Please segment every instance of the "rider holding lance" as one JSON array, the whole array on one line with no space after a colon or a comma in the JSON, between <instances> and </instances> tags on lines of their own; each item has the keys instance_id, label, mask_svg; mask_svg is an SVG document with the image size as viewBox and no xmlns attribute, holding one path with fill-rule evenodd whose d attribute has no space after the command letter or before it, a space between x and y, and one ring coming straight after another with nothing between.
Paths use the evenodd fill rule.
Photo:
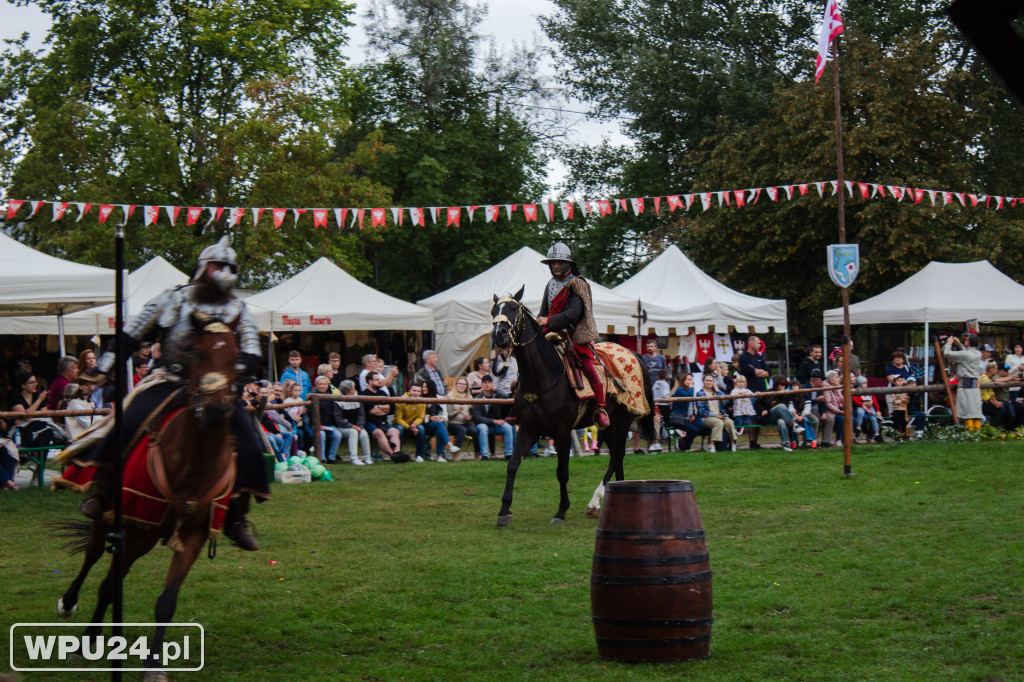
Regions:
<instances>
[{"instance_id":1,"label":"rider holding lance","mask_svg":"<svg viewBox=\"0 0 1024 682\"><path fill-rule=\"evenodd\" d=\"M161 293L125 325L124 334L130 351L135 351L143 342L160 341L162 350L157 371L136 389L123 414L125 440L129 444L157 411L182 404L192 352L192 315L202 316L228 323L238 320L235 329L240 349L237 370L251 377L259 369L261 353L257 329L244 304L233 292L238 270L237 257L228 236L201 251L195 272L189 283ZM242 549L255 550L259 547L246 521L251 493L262 501L270 496L261 443L243 403L237 397L231 423L231 432L235 440L237 471L232 498L222 531ZM81 513L97 519L111 507L115 483L112 469L115 458L114 435L111 431L84 457L78 457L81 464L98 466L90 497L82 504ZM109 349L82 380L102 381L114 367L115 355Z\"/></svg>"},{"instance_id":2,"label":"rider holding lance","mask_svg":"<svg viewBox=\"0 0 1024 682\"><path fill-rule=\"evenodd\" d=\"M553 331L564 334L569 340L568 345L593 388L597 409L594 416L595 424L602 429L609 426L610 421L605 409L606 403L604 387L595 368L595 358L594 343L600 338L592 311L592 297L589 283L580 275L567 245L558 242L552 245L542 263L548 264L552 277L546 286L537 322L545 332Z\"/></svg>"}]
</instances>

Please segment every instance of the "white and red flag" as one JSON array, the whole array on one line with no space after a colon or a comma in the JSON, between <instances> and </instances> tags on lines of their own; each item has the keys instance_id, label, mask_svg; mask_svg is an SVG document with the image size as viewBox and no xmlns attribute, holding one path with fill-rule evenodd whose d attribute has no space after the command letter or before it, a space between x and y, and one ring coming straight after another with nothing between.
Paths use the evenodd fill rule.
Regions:
<instances>
[{"instance_id":1,"label":"white and red flag","mask_svg":"<svg viewBox=\"0 0 1024 682\"><path fill-rule=\"evenodd\" d=\"M826 0L825 10L823 16L822 23L818 39L818 46L815 73L815 83L817 84L824 70L827 61L830 46L837 36L843 33L843 25L838 6L837 0Z\"/></svg>"}]
</instances>

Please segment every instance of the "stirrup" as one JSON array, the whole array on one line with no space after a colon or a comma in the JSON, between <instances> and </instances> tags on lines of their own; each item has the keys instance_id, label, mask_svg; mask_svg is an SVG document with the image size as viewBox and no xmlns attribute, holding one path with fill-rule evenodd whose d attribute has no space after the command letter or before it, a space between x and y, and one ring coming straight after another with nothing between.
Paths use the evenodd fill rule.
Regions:
<instances>
[{"instance_id":1,"label":"stirrup","mask_svg":"<svg viewBox=\"0 0 1024 682\"><path fill-rule=\"evenodd\" d=\"M599 429L603 429L610 425L610 418L608 414L604 408L597 408L594 413L594 418L595 426ZM600 424L599 416L601 416L602 414L604 418L605 424Z\"/></svg>"}]
</instances>

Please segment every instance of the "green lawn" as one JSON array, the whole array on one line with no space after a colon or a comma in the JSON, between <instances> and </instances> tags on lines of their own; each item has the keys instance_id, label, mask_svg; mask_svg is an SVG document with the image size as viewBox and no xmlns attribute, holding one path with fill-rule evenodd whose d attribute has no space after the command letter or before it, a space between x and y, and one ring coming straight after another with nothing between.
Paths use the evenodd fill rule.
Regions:
<instances>
[{"instance_id":1,"label":"green lawn","mask_svg":"<svg viewBox=\"0 0 1024 682\"><path fill-rule=\"evenodd\" d=\"M512 526L494 528L506 467L496 461L334 467L335 482L274 487L274 500L253 511L263 549L250 554L221 543L216 560L199 559L180 598L176 622L199 622L206 628L206 668L199 674L179 673L172 679L417 680L669 680L685 675L704 680L947 680L1024 679L1024 537L1022 533L1024 446L1019 441L858 446L853 453L853 478L842 477L842 451L698 453L628 456L625 470L631 479L682 478L693 481L711 555L715 601L710 660L670 665L626 665L598 660L590 617L589 582L596 521L583 518L583 510L608 460L602 456L572 460L570 488L573 505L563 526L548 525L558 503L552 459L528 459L520 469ZM78 569L78 557L68 557L41 524L73 516L79 500L71 494L27 489L0 497L0 626L0 672L7 666L10 623L54 620L56 600ZM171 552L159 547L138 563L126 582L126 621L150 621ZM91 612L101 571L99 565L83 590L78 623ZM24 679L106 679L105 675L30 673Z\"/></svg>"}]
</instances>

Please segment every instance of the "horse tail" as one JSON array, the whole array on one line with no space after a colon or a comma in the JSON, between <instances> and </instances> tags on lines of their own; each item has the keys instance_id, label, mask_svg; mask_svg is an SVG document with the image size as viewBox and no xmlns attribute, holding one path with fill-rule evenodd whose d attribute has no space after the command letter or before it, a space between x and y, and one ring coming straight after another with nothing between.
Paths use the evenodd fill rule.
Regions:
<instances>
[{"instance_id":1,"label":"horse tail","mask_svg":"<svg viewBox=\"0 0 1024 682\"><path fill-rule=\"evenodd\" d=\"M72 555L85 551L93 534L94 529L92 521L84 520L62 520L45 524L55 536L64 539L62 547Z\"/></svg>"},{"instance_id":2,"label":"horse tail","mask_svg":"<svg viewBox=\"0 0 1024 682\"><path fill-rule=\"evenodd\" d=\"M655 437L654 420L654 415L657 408L654 403L652 382L648 371L641 358L634 352L642 370L644 389L644 393L649 409L646 415L641 416L638 420L638 424L641 430L643 439L650 440Z\"/></svg>"}]
</instances>

